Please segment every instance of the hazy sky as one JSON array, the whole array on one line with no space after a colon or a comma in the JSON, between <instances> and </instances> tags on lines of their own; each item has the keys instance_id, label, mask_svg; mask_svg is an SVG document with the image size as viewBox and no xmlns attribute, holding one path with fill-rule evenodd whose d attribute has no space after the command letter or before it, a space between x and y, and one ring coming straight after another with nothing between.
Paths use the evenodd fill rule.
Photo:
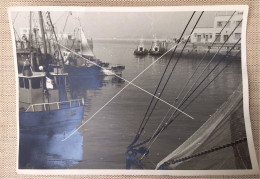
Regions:
<instances>
[{"instance_id":1,"label":"hazy sky","mask_svg":"<svg viewBox=\"0 0 260 179\"><path fill-rule=\"evenodd\" d=\"M157 38L171 38L175 36L179 36L183 30L192 14L192 10L191 12L89 12L85 13L73 12L68 18L67 24L65 29L65 33L69 33L73 32L74 27L79 26L79 22L77 19L79 18L82 26L86 35L88 35L93 38L138 38L153 38L155 34ZM18 32L20 27L29 27L29 12L18 12L18 16L16 12L12 14L12 19L16 19L14 25ZM63 30L68 14L68 12L51 12L51 17L53 22L59 33ZM202 17L197 27L213 27L215 12L205 12ZM195 23L201 12L197 12L193 18L192 22L188 28L188 34ZM38 18L38 13L34 12L34 24L37 24Z\"/></svg>"}]
</instances>

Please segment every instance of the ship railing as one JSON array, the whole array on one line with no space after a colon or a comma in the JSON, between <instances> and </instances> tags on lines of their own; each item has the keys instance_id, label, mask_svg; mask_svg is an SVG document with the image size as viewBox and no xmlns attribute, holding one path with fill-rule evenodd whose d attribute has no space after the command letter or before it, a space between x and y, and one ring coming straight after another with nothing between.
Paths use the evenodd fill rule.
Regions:
<instances>
[{"instance_id":1,"label":"ship railing","mask_svg":"<svg viewBox=\"0 0 260 179\"><path fill-rule=\"evenodd\" d=\"M84 98L80 99L78 99L66 101L56 102L47 103L31 104L27 109L25 112L33 112L44 111L57 110L70 108L84 106Z\"/></svg>"}]
</instances>

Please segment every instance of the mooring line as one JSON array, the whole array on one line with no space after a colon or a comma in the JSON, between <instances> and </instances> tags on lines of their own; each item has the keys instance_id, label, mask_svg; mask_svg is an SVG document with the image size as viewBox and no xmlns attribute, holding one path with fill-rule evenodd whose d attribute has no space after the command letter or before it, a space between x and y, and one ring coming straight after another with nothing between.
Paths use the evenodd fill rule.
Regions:
<instances>
[{"instance_id":1,"label":"mooring line","mask_svg":"<svg viewBox=\"0 0 260 179\"><path fill-rule=\"evenodd\" d=\"M129 83L125 86L115 95L107 102L97 111L87 120L82 124L67 137L62 140L63 141L67 140L69 138L74 134L83 126L89 121L99 112L106 106L116 97L126 88L131 84L132 85L143 91L157 99L170 106L176 110L182 113L192 119L194 119L193 117L182 111L178 109L174 106L164 100L160 98L159 98L151 93L140 87L131 82L133 82L134 81L149 68L155 63L181 43L187 39L185 39L181 41L169 50L166 52L156 60L147 67L133 79L130 81L127 80L116 74L112 72L112 74L119 78ZM67 50L68 50L76 55L97 66L101 68L101 69L105 69L105 68L91 61L77 53L64 46L59 43L54 41L56 43Z\"/></svg>"}]
</instances>

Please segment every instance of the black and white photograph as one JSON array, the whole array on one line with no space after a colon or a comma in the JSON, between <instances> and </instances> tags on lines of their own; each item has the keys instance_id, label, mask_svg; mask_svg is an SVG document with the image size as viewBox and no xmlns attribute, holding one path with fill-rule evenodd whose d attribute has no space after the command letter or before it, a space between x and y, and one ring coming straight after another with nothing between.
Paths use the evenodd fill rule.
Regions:
<instances>
[{"instance_id":1,"label":"black and white photograph","mask_svg":"<svg viewBox=\"0 0 260 179\"><path fill-rule=\"evenodd\" d=\"M17 171L22 173L38 171L48 174L49 169L76 173L99 174L101 170L106 174L186 174L190 171L206 174L254 174L258 169L252 135L249 111L248 82L246 62L246 30L248 7L242 5L232 6L155 7L14 7L9 9L9 17L14 49L17 91L17 118L18 144Z\"/></svg>"}]
</instances>

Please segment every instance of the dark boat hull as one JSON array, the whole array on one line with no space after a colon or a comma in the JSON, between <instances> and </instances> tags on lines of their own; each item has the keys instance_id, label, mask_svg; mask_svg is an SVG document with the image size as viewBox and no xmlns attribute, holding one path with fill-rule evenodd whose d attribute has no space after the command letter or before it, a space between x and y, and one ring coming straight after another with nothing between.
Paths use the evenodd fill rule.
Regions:
<instances>
[{"instance_id":1,"label":"dark boat hull","mask_svg":"<svg viewBox=\"0 0 260 179\"><path fill-rule=\"evenodd\" d=\"M101 73L101 69L100 67L95 65L87 66L79 66L65 65L65 71L71 76L79 76L83 77L81 76L92 78L93 76L100 75Z\"/></svg>"},{"instance_id":2,"label":"dark boat hull","mask_svg":"<svg viewBox=\"0 0 260 179\"><path fill-rule=\"evenodd\" d=\"M150 50L149 53L149 55L154 56L159 56L163 55L166 51L167 50L162 50L164 49L158 51L154 51Z\"/></svg>"},{"instance_id":3,"label":"dark boat hull","mask_svg":"<svg viewBox=\"0 0 260 179\"><path fill-rule=\"evenodd\" d=\"M75 129L79 124L82 121L84 113L84 106L78 106L80 107L75 107L64 109L47 111L31 112L20 112L19 115L19 119L20 133L41 134L45 134L49 135L69 132Z\"/></svg>"},{"instance_id":4,"label":"dark boat hull","mask_svg":"<svg viewBox=\"0 0 260 179\"><path fill-rule=\"evenodd\" d=\"M84 106L78 106L64 109L48 111L32 112L19 112L19 124L20 128L19 139L19 168L22 169L35 168L42 169L49 168L53 169L55 168L59 169L68 167L74 165L78 163L82 160L83 152L83 137L77 130L68 140L62 141L64 139L74 131L83 119L84 111Z\"/></svg>"},{"instance_id":5,"label":"dark boat hull","mask_svg":"<svg viewBox=\"0 0 260 179\"><path fill-rule=\"evenodd\" d=\"M141 51L135 50L134 53L134 55L139 56L143 56L148 55L148 50Z\"/></svg>"}]
</instances>

